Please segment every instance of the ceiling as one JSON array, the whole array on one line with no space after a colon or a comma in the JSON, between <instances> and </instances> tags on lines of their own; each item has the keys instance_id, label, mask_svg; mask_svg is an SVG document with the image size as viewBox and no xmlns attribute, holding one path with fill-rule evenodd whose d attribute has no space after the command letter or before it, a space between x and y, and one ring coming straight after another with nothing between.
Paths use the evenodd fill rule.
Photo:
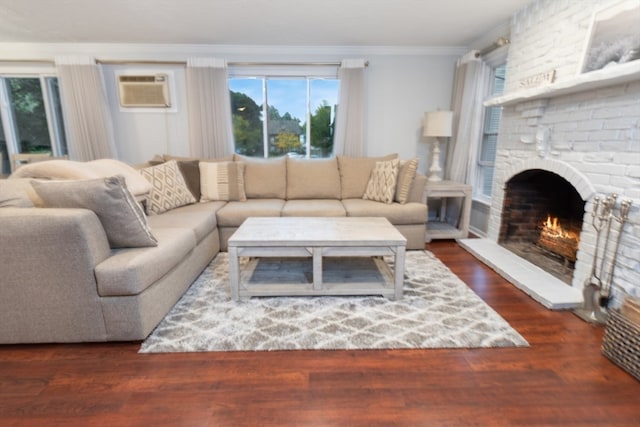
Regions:
<instances>
[{"instance_id":1,"label":"ceiling","mask_svg":"<svg viewBox=\"0 0 640 427\"><path fill-rule=\"evenodd\" d=\"M264 0L0 0L0 42L55 43L128 43L248 45L349 46L423 46L456 47L467 46L477 37L506 22L513 14L526 6L532 0Z\"/></svg>"}]
</instances>

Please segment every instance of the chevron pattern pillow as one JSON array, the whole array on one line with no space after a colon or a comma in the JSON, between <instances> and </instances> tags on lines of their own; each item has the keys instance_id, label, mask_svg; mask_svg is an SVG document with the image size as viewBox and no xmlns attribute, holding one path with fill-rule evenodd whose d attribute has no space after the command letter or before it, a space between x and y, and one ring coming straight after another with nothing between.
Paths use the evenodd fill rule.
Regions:
<instances>
[{"instance_id":1,"label":"chevron pattern pillow","mask_svg":"<svg viewBox=\"0 0 640 427\"><path fill-rule=\"evenodd\" d=\"M159 214L172 209L189 204L195 203L197 201L187 186L183 176L175 159L164 163L143 169L139 172L151 183L152 188L147 197L146 206L148 215Z\"/></svg>"},{"instance_id":2,"label":"chevron pattern pillow","mask_svg":"<svg viewBox=\"0 0 640 427\"><path fill-rule=\"evenodd\" d=\"M394 197L396 190L396 185L399 166L399 160L397 159L387 161L380 161L376 162L371 174L364 194L363 199L368 200L372 200L389 204L393 202Z\"/></svg>"}]
</instances>

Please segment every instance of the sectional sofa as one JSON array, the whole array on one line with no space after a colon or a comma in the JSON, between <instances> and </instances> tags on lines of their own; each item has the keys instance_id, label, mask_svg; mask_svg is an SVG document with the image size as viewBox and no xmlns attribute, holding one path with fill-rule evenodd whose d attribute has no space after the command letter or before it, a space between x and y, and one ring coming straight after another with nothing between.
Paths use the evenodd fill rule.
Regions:
<instances>
[{"instance_id":1,"label":"sectional sofa","mask_svg":"<svg viewBox=\"0 0 640 427\"><path fill-rule=\"evenodd\" d=\"M247 217L255 216L385 216L407 239L407 249L423 249L427 211L423 196L426 177L415 172L417 160L401 162L393 155L377 158L298 159L294 158L256 159L236 155L225 159L179 158L159 155L137 170L112 159L86 163L58 160L23 166L8 179L0 181L0 343L125 341L145 339L218 252L226 249L226 241ZM389 169L395 174L394 188L384 179L374 182L374 176L388 178Z\"/></svg>"}]
</instances>

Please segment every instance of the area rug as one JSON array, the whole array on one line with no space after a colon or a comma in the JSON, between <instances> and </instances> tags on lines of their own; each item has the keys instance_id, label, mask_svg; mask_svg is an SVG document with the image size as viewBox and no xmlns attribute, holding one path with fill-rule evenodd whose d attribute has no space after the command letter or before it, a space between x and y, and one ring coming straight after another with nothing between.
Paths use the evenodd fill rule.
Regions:
<instances>
[{"instance_id":1,"label":"area rug","mask_svg":"<svg viewBox=\"0 0 640 427\"><path fill-rule=\"evenodd\" d=\"M330 350L347 349L483 348L494 347L528 346L528 342L429 251L408 251L406 256L404 294L402 299L394 301L378 296L344 297L275 297L253 298L237 302L231 300L228 279L228 258L226 253L220 253L211 263L141 346L140 353L223 351L262 351L316 349ZM391 264L393 257L384 260Z\"/></svg>"}]
</instances>

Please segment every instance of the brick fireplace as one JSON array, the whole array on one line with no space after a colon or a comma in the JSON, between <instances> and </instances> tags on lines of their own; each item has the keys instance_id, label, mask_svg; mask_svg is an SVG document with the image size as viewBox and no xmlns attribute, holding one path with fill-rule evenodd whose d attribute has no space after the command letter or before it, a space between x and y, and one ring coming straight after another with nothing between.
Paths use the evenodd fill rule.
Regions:
<instances>
[{"instance_id":1,"label":"brick fireplace","mask_svg":"<svg viewBox=\"0 0 640 427\"><path fill-rule=\"evenodd\" d=\"M640 60L587 73L581 73L585 42L589 39L589 28L595 11L610 4L610 0L595 0L591 2L559 2L555 0L538 0L512 16L504 96L487 105L502 105L502 119L499 132L492 198L485 240L501 248L517 231L517 213L511 212L512 190L532 178L543 176L544 186L550 185L557 189L566 182L572 189L548 200L544 196L536 201L539 205L556 205L575 198L575 207L568 212L559 212L557 217L570 217L568 227L579 231L578 247L570 279L558 280L562 288L569 281L571 290L581 292L590 279L596 247L597 233L592 224L595 198L615 193L619 200L628 199L633 202L626 224L612 232L611 239L620 239L612 280L615 305L619 304L625 293L640 296ZM522 86L534 75L555 72L555 81L536 87ZM550 206L539 209L530 204L525 209L537 223Z\"/></svg>"},{"instance_id":2,"label":"brick fireplace","mask_svg":"<svg viewBox=\"0 0 640 427\"><path fill-rule=\"evenodd\" d=\"M499 238L499 244L545 270L566 283L571 285L583 222L585 202L573 186L564 178L554 173L538 169L530 169L517 174L506 182Z\"/></svg>"}]
</instances>

